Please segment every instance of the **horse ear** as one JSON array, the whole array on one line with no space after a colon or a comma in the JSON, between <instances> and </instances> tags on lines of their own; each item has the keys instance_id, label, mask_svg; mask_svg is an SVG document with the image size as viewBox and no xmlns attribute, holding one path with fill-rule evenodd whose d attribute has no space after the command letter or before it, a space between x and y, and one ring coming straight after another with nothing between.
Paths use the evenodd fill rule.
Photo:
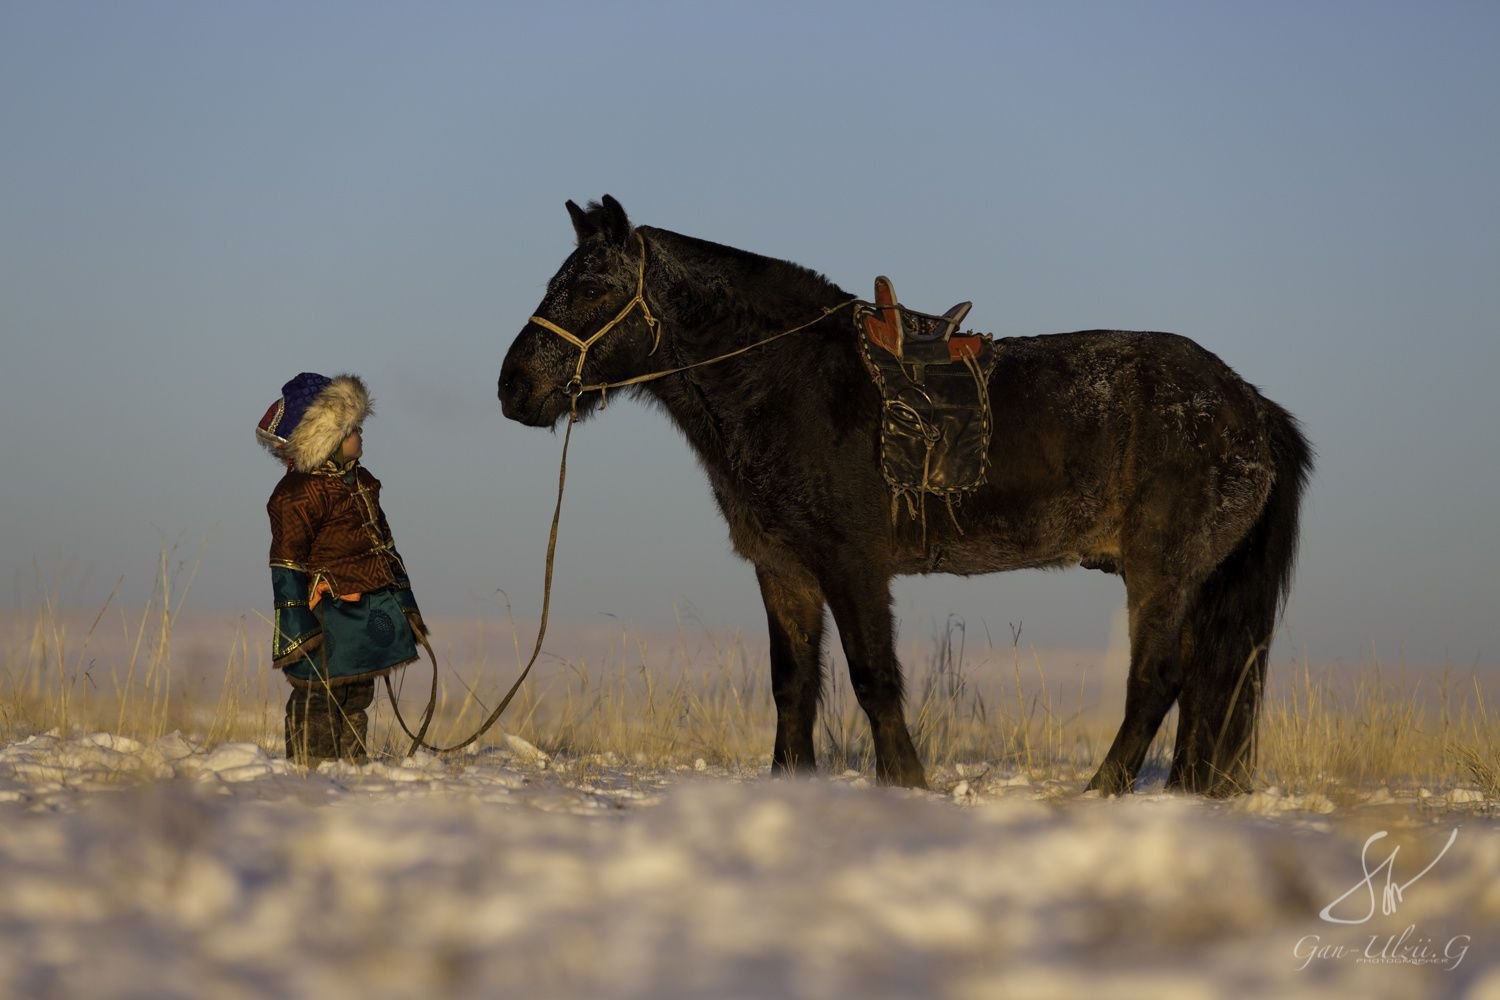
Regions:
<instances>
[{"instance_id":1,"label":"horse ear","mask_svg":"<svg viewBox=\"0 0 1500 1000\"><path fill-rule=\"evenodd\" d=\"M590 223L585 212L571 199L566 201L566 207L572 221L578 241L581 244L596 231L595 227Z\"/></svg>"},{"instance_id":2,"label":"horse ear","mask_svg":"<svg viewBox=\"0 0 1500 1000\"><path fill-rule=\"evenodd\" d=\"M609 194L605 194L600 203L604 213L600 228L608 240L619 246L625 246L632 232L631 225L621 204Z\"/></svg>"}]
</instances>

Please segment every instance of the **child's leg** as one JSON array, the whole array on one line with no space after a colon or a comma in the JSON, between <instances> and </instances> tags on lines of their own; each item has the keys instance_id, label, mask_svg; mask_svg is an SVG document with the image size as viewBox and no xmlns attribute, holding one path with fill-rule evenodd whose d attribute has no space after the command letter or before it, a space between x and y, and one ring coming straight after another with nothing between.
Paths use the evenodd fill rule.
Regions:
<instances>
[{"instance_id":1,"label":"child's leg","mask_svg":"<svg viewBox=\"0 0 1500 1000\"><path fill-rule=\"evenodd\" d=\"M288 759L304 765L315 765L322 760L339 757L339 736L340 710L325 686L315 683L305 686L294 686L286 706L286 747Z\"/></svg>"},{"instance_id":2,"label":"child's leg","mask_svg":"<svg viewBox=\"0 0 1500 1000\"><path fill-rule=\"evenodd\" d=\"M336 729L338 736L338 754L345 759L361 762L369 756L367 741L367 709L373 702L375 691L375 680L371 678L338 685L331 689L331 697L335 701Z\"/></svg>"}]
</instances>

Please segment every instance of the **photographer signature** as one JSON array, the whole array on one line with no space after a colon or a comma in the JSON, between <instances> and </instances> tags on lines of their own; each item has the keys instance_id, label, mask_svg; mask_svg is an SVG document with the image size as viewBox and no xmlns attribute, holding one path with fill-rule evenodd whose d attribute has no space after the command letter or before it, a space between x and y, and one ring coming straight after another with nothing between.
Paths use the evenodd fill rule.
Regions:
<instances>
[{"instance_id":1,"label":"photographer signature","mask_svg":"<svg viewBox=\"0 0 1500 1000\"><path fill-rule=\"evenodd\" d=\"M1454 828L1443 848L1429 864L1409 880L1399 884L1394 881L1394 861L1401 847L1394 848L1388 857L1372 870L1369 865L1368 853L1372 844L1388 835L1386 831L1377 832L1367 839L1361 851L1361 866L1364 872L1364 878L1322 910L1319 915L1324 921L1342 924L1363 924L1374 915L1376 903L1376 877L1383 871L1385 875L1385 883L1380 895L1381 912L1385 915L1392 915L1403 898L1404 892L1435 866L1456 840L1458 829ZM1334 916L1331 912L1341 903L1358 893L1363 889L1368 892L1369 908L1363 916L1351 919Z\"/></svg>"}]
</instances>

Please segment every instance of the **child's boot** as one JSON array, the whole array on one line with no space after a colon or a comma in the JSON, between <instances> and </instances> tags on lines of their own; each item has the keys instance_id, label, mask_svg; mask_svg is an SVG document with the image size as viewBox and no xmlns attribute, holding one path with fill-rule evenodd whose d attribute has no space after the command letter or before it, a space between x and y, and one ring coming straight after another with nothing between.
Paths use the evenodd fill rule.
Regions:
<instances>
[{"instance_id":1,"label":"child's boot","mask_svg":"<svg viewBox=\"0 0 1500 1000\"><path fill-rule=\"evenodd\" d=\"M320 761L335 759L339 756L338 731L335 726L337 708L321 687L298 687L293 690L286 707L286 749L288 759L305 766L316 767Z\"/></svg>"}]
</instances>

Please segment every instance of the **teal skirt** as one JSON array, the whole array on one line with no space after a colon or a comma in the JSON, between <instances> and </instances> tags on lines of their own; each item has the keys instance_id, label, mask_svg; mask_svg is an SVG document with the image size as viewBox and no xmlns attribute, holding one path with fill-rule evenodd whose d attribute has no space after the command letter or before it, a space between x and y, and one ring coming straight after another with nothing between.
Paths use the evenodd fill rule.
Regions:
<instances>
[{"instance_id":1,"label":"teal skirt","mask_svg":"<svg viewBox=\"0 0 1500 1000\"><path fill-rule=\"evenodd\" d=\"M414 661L418 656L416 639L394 590L387 588L363 594L357 602L325 597L315 610L322 627L323 643L301 659L285 668L288 679L295 685L322 684L337 685L385 673Z\"/></svg>"}]
</instances>

